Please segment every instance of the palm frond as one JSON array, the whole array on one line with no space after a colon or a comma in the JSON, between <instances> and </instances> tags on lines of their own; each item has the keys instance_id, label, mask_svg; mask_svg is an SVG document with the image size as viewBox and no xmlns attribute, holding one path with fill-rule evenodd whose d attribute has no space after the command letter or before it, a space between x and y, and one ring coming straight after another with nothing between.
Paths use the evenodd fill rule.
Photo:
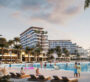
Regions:
<instances>
[{"instance_id":1,"label":"palm frond","mask_svg":"<svg viewBox=\"0 0 90 82\"><path fill-rule=\"evenodd\" d=\"M90 5L90 0L85 0L85 2L84 9L88 8Z\"/></svg>"}]
</instances>

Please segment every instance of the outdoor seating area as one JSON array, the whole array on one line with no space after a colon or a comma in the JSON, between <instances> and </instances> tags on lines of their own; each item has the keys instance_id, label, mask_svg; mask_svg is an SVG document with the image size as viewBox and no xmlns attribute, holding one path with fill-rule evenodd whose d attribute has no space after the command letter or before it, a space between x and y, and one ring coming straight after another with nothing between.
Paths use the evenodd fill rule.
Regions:
<instances>
[{"instance_id":1,"label":"outdoor seating area","mask_svg":"<svg viewBox=\"0 0 90 82\"><path fill-rule=\"evenodd\" d=\"M64 77L59 78L58 76L53 76L53 78L49 77L51 76L47 77L43 75L36 76L34 75L26 75L22 76L18 73L14 74L15 73L10 73L10 74L0 77L0 82L13 82L9 79L13 79L11 78L16 79L23 79L23 78L28 79L26 80L30 82L30 81L43 82L48 82L46 81L55 82L78 82L78 79L74 78L68 79L70 78Z\"/></svg>"},{"instance_id":2,"label":"outdoor seating area","mask_svg":"<svg viewBox=\"0 0 90 82\"><path fill-rule=\"evenodd\" d=\"M78 78L72 78L74 77L68 78L67 75L63 75L62 73L59 77L59 73L55 73L57 72L56 70L50 71L52 70L48 70L42 69L44 70L40 69L40 74L39 75L35 74L37 73L36 70L38 69L31 69L33 70L27 69L25 70L24 68L25 74L21 74L20 71L20 68L16 69L17 68L8 68L4 70L6 72L4 73L3 71L4 74L0 76L0 82L13 82L13 80L17 80L19 82L19 80L27 80L25 82L35 81L38 82L49 82L47 81L54 82L78 82ZM21 68L22 71L24 69L22 68ZM0 74L2 71L1 69ZM61 71L57 71L59 72L61 72Z\"/></svg>"}]
</instances>

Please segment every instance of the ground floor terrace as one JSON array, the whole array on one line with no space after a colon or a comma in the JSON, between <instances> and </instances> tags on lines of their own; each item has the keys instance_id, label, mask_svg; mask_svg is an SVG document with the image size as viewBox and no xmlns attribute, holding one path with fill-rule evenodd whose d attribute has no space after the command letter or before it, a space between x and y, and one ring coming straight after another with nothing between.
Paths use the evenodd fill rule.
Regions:
<instances>
[{"instance_id":1,"label":"ground floor terrace","mask_svg":"<svg viewBox=\"0 0 90 82\"><path fill-rule=\"evenodd\" d=\"M63 76L65 76L69 78L74 78L73 71L57 70L53 70L43 69L38 69L40 70L40 74L44 75L45 76L50 76L53 80L53 75L56 75L61 78ZM81 77L76 79L78 79L78 82L90 82L90 73L82 72L81 73ZM20 68L9 68L7 69L8 73L12 72L16 73L20 73ZM35 68L33 69L24 69L25 73L28 74L34 74L35 75L36 68L35 70ZM25 78L23 79L11 79L11 81L18 82L31 82L26 80L29 78ZM50 82L49 80L48 82Z\"/></svg>"}]
</instances>

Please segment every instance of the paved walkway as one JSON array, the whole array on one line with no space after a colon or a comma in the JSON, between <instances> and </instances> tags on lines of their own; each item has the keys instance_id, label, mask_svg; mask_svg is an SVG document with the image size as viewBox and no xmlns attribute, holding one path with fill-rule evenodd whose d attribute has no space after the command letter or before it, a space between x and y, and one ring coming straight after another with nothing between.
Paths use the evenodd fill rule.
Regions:
<instances>
[{"instance_id":1,"label":"paved walkway","mask_svg":"<svg viewBox=\"0 0 90 82\"><path fill-rule=\"evenodd\" d=\"M73 74L74 73L70 71L58 70L50 70L44 69L40 69L40 73L46 76L51 76L52 78L53 75L57 75L59 77L65 76L69 78L74 78ZM81 77L77 79L80 81L78 82L90 82L90 73L81 73ZM35 74L35 69L31 70L29 69L25 69L25 73L28 74ZM14 68L7 70L10 72L16 72L14 73L19 72L20 72L20 69L18 68ZM14 79L14 82L28 82L27 79ZM29 80L29 82L30 82L30 81Z\"/></svg>"}]
</instances>

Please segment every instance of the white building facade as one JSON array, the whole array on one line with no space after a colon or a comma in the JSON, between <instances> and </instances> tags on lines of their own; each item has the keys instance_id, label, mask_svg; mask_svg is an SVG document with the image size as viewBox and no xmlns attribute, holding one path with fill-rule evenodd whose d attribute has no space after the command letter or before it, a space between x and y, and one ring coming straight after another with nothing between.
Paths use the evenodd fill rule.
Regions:
<instances>
[{"instance_id":1,"label":"white building facade","mask_svg":"<svg viewBox=\"0 0 90 82\"><path fill-rule=\"evenodd\" d=\"M43 28L37 27L30 27L30 28L26 30L22 33L21 32L20 37L21 43L24 49L27 47L33 48L36 47L37 43L38 44L42 47L44 51L47 51L48 49L48 38L47 33L44 32Z\"/></svg>"},{"instance_id":2,"label":"white building facade","mask_svg":"<svg viewBox=\"0 0 90 82\"><path fill-rule=\"evenodd\" d=\"M60 46L61 49L66 48L68 50L70 54L75 54L75 50L77 50L77 46L76 43L72 43L71 40L49 40L49 48L52 49L57 48L55 47Z\"/></svg>"}]
</instances>

